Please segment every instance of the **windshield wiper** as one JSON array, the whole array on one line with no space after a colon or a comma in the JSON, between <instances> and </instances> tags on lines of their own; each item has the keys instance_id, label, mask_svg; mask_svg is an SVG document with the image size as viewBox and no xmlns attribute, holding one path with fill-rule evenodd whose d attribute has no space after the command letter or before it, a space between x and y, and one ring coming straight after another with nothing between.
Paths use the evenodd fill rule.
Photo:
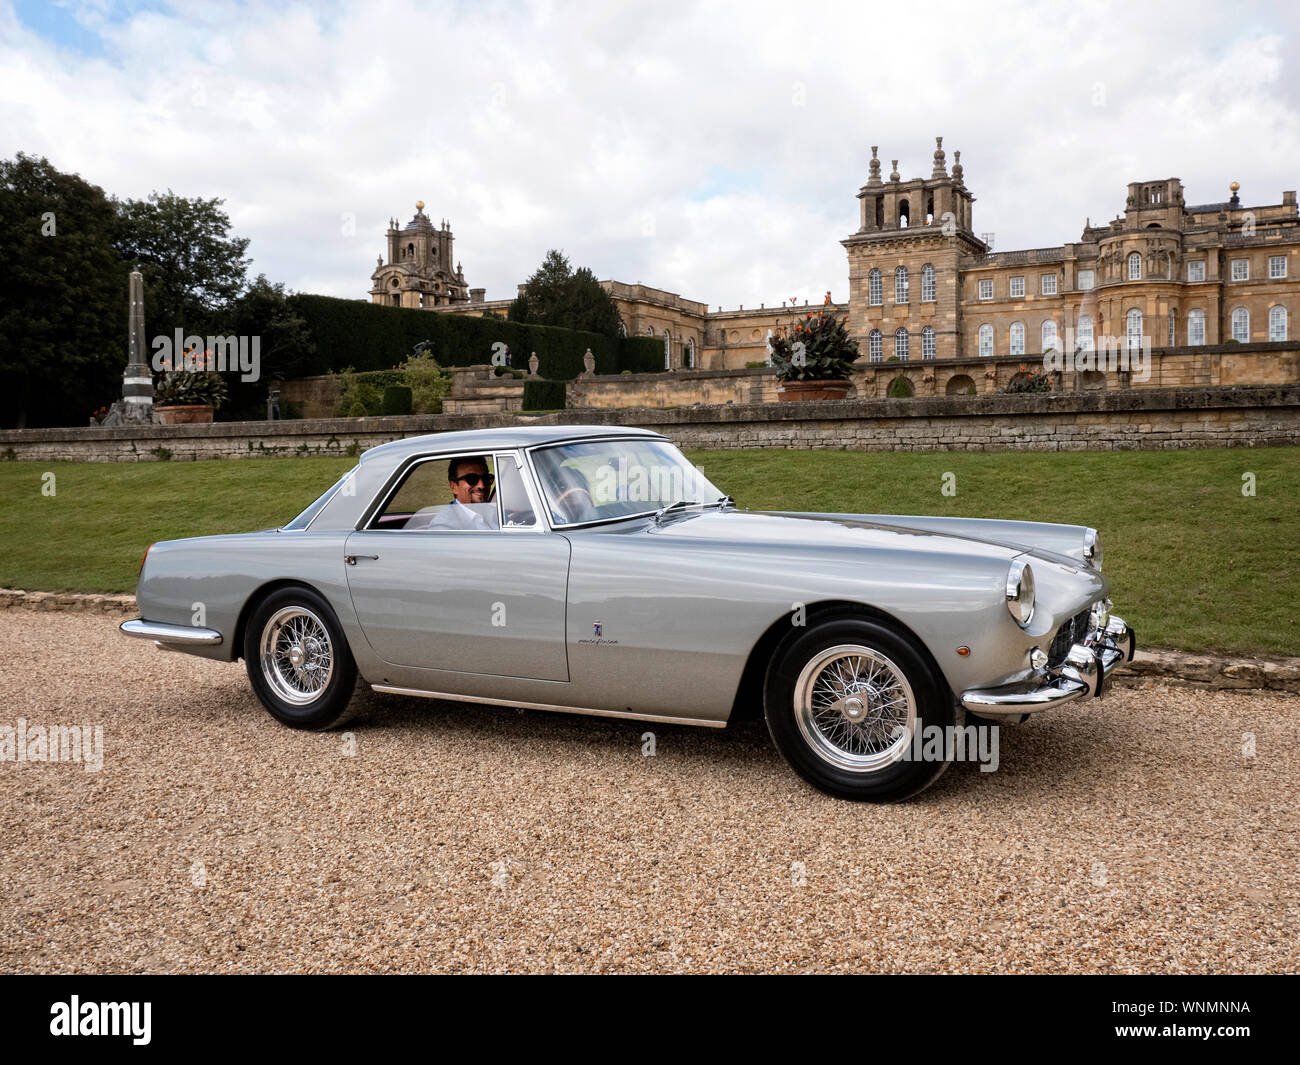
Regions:
<instances>
[{"instance_id":1,"label":"windshield wiper","mask_svg":"<svg viewBox=\"0 0 1300 1065\"><path fill-rule=\"evenodd\" d=\"M662 519L672 512L693 505L699 505L697 501L678 500L661 508L655 512L653 519L657 525L662 524Z\"/></svg>"}]
</instances>

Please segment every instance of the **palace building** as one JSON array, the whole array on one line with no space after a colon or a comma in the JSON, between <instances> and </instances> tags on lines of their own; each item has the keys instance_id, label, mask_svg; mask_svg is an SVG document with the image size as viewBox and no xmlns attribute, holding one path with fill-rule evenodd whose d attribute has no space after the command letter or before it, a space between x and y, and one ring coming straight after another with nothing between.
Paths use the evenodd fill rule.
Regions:
<instances>
[{"instance_id":1,"label":"palace building","mask_svg":"<svg viewBox=\"0 0 1300 1065\"><path fill-rule=\"evenodd\" d=\"M902 180L895 159L886 179L873 146L866 183L858 190L858 229L842 241L848 260L848 302L831 305L847 316L867 362L1026 356L1148 345L1154 349L1289 341L1300 302L1300 226L1295 191L1283 191L1280 203L1244 206L1235 180L1225 201L1188 205L1181 180L1175 177L1129 182L1123 212L1104 225L1083 224L1078 240L1049 247L995 252L973 225L974 201L957 151L949 170L941 138L937 138L929 177ZM615 300L627 332L663 338L666 369L732 369L765 360L767 336L781 334L810 307L786 304L725 310L648 286L610 280L601 283ZM511 300L485 301L482 289L467 289L459 266L451 273L451 231L446 222L435 230L420 205L411 224L388 230L388 258L372 275L371 299L377 303L474 314L505 310Z\"/></svg>"}]
</instances>

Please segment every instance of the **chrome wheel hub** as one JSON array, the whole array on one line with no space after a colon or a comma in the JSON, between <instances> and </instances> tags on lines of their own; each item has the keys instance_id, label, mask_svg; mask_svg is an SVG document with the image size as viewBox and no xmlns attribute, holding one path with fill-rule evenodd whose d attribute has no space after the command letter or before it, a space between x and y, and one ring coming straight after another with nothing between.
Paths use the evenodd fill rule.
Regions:
<instances>
[{"instance_id":1,"label":"chrome wheel hub","mask_svg":"<svg viewBox=\"0 0 1300 1065\"><path fill-rule=\"evenodd\" d=\"M866 773L879 771L905 755L917 725L916 699L903 671L883 653L862 645L836 645L817 654L804 666L795 685L794 708L799 730L815 754L833 766L853 772Z\"/></svg>"},{"instance_id":2,"label":"chrome wheel hub","mask_svg":"<svg viewBox=\"0 0 1300 1065\"><path fill-rule=\"evenodd\" d=\"M320 698L332 678L334 659L330 636L322 620L306 606L289 606L278 611L265 623L260 644L260 662L263 676L276 695L288 703L305 706Z\"/></svg>"}]
</instances>

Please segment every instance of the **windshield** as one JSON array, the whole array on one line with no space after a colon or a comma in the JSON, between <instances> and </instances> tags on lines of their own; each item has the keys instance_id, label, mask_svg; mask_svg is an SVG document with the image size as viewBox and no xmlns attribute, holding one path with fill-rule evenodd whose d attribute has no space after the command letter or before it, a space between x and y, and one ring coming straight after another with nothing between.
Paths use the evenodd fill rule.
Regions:
<instances>
[{"instance_id":1,"label":"windshield","mask_svg":"<svg viewBox=\"0 0 1300 1065\"><path fill-rule=\"evenodd\" d=\"M596 440L537 449L531 453L554 524L561 525L610 520L651 513L677 502L712 504L720 502L723 495L677 448L665 441L645 438Z\"/></svg>"}]
</instances>

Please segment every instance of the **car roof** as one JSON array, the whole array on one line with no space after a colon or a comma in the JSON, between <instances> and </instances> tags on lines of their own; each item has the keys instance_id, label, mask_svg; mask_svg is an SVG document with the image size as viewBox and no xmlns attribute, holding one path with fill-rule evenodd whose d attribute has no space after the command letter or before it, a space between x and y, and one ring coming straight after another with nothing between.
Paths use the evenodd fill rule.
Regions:
<instances>
[{"instance_id":1,"label":"car roof","mask_svg":"<svg viewBox=\"0 0 1300 1065\"><path fill-rule=\"evenodd\" d=\"M379 459L390 461L404 459L410 455L431 450L477 452L510 448L525 448L566 441L600 438L635 436L665 439L661 434L638 428L603 425L558 425L554 426L508 426L495 428L427 434L394 440L366 450L361 456L360 462L366 463Z\"/></svg>"}]
</instances>

